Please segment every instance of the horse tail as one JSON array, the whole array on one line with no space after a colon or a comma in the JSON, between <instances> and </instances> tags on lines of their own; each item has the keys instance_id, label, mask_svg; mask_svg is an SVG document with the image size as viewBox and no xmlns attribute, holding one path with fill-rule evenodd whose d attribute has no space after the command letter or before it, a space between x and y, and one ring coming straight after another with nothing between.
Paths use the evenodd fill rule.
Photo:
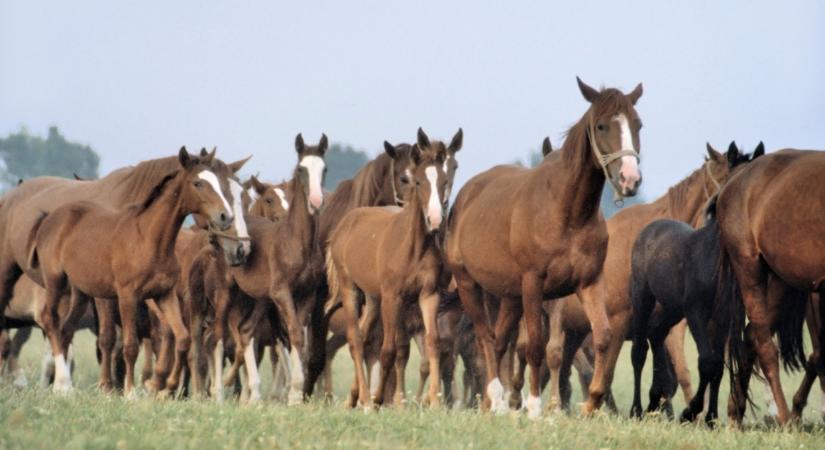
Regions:
<instances>
[{"instance_id":1,"label":"horse tail","mask_svg":"<svg viewBox=\"0 0 825 450\"><path fill-rule=\"evenodd\" d=\"M805 321L806 306L808 298L806 293L792 288L783 300L783 304L779 309L777 332L779 343L780 355L786 370L799 370L804 367L806 359L803 342L803 325Z\"/></svg>"},{"instance_id":2,"label":"horse tail","mask_svg":"<svg viewBox=\"0 0 825 450\"><path fill-rule=\"evenodd\" d=\"M31 229L27 238L27 243L28 255L27 262L29 267L36 270L39 266L39 259L37 251L37 235L40 228L48 213L44 211L36 219Z\"/></svg>"},{"instance_id":3,"label":"horse tail","mask_svg":"<svg viewBox=\"0 0 825 450\"><path fill-rule=\"evenodd\" d=\"M728 256L723 244L720 239L716 271L717 284L715 306L716 313L713 322L719 325L727 322L728 360L728 365L731 375L731 390L733 391L742 371L747 363L745 329L745 311L743 299ZM743 395L746 403L752 403L749 397L749 389L744 389Z\"/></svg>"},{"instance_id":4,"label":"horse tail","mask_svg":"<svg viewBox=\"0 0 825 450\"><path fill-rule=\"evenodd\" d=\"M324 316L327 318L331 317L336 310L342 306L342 303L340 297L340 284L338 274L332 255L332 250L331 246L328 246L325 257L326 271L329 295L324 310Z\"/></svg>"}]
</instances>

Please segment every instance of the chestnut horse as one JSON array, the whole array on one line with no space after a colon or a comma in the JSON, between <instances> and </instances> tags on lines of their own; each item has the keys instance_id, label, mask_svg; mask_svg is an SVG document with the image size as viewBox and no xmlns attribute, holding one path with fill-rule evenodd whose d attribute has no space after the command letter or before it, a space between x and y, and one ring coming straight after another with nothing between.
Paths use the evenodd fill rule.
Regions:
<instances>
[{"instance_id":1,"label":"chestnut horse","mask_svg":"<svg viewBox=\"0 0 825 450\"><path fill-rule=\"evenodd\" d=\"M232 223L232 210L223 194L232 173L227 170L216 173L212 164L213 154L202 157L193 157L183 147L178 154L179 168L167 174L142 202L122 211L114 211L90 201L70 203L58 208L43 218L33 230L27 267L40 271L47 292L43 318L44 331L50 341L56 362L55 390L66 391L71 390L71 380L64 357L72 338L75 318L72 312L62 318L57 315L60 297L67 291L71 292L73 304L87 304L90 298L117 298L123 325L124 355L126 366L125 394L130 395L134 386L134 365L138 352L137 330L135 324L135 315L139 301L154 298L159 299L158 304L175 333L178 354L188 350L189 336L181 320L178 302L172 290L179 271L173 248L181 225L187 214L198 213L217 229L227 229Z\"/></svg>"},{"instance_id":2,"label":"chestnut horse","mask_svg":"<svg viewBox=\"0 0 825 450\"><path fill-rule=\"evenodd\" d=\"M248 217L249 231L255 246L247 262L237 267L227 267L223 259L213 259L205 274L205 295L211 298L215 305L215 321L211 341L206 344L212 354L214 371L212 375L213 394L217 402L223 400L222 366L223 362L223 344L227 315L233 301L232 294L242 294L258 302L273 302L287 326L291 348L290 355L292 366L289 404L302 402L304 378L302 353L305 349L304 329L310 312L315 305L314 295L318 285L317 272L320 259L317 248L318 212L323 202L322 182L325 171L324 154L328 146L326 134L322 136L317 146L306 146L301 135L297 134L295 144L298 160L290 186L293 197L291 205L285 218L276 222L257 217ZM246 328L246 338L251 339L256 323L261 318L259 313ZM255 344L250 340L238 343L245 351L244 355L251 354ZM256 370L254 357L247 369ZM202 300L191 298L190 302L195 303Z\"/></svg>"},{"instance_id":3,"label":"chestnut horse","mask_svg":"<svg viewBox=\"0 0 825 450\"><path fill-rule=\"evenodd\" d=\"M606 251L608 235L604 219L598 207L605 181L609 180L618 197L635 195L642 178L638 168L639 133L641 122L634 107L642 92L641 84L626 95L615 89L596 90L577 79L581 93L590 104L590 108L570 130L562 148L533 169L510 166L499 166L474 177L462 187L450 216L447 243L447 260L457 284L462 304L473 322L485 357L487 374L487 396L494 411L507 410L499 375L499 362L522 315L526 318L528 335L527 358L531 368L530 394L526 403L529 415L534 418L541 414L540 384L539 374L544 352L541 317L542 301L582 291L593 284L601 271ZM589 299L586 303L589 318L594 330L596 375L604 369L606 347L611 338L603 303L598 299ZM494 335L482 302L481 289L501 298L501 304ZM591 398L600 400L604 390L597 385L595 391L591 385Z\"/></svg>"},{"instance_id":4,"label":"chestnut horse","mask_svg":"<svg viewBox=\"0 0 825 450\"><path fill-rule=\"evenodd\" d=\"M357 392L352 393L350 405L360 404L367 407L370 403L364 368L363 341L357 313L359 291L369 298L368 303L380 302L383 333L383 343L381 351L381 375L374 402L381 406L390 370L395 366L397 330L403 325L399 310L406 300L417 298L426 330L427 355L432 369L439 374L438 335L436 315L439 303L438 282L442 271L441 254L437 232L441 224L446 203L447 176L445 172L447 148L441 141L431 141L419 127L417 146L412 148L412 159L415 165L410 174L411 189L404 199L404 206L400 212L383 208L359 208L347 213L329 238L326 260L331 304L341 299L347 322L347 336L355 368ZM439 404L439 384L437 380L430 385L429 400L431 407Z\"/></svg>"},{"instance_id":5,"label":"chestnut horse","mask_svg":"<svg viewBox=\"0 0 825 450\"><path fill-rule=\"evenodd\" d=\"M756 357L771 388L778 412L778 422L784 425L791 417L780 383L777 347L771 338L774 327L780 330L788 325L779 321L781 311L804 308L805 302L794 301L793 296L786 297L789 291L818 292L821 296L825 288L825 217L817 208L825 194L825 188L819 180L825 169L825 153L820 151L786 149L765 156L754 162L732 178L720 191L717 208L721 251L719 275L722 279L722 295L732 306L732 318L729 357L735 382L728 413L734 423L741 423L745 408L751 365ZM800 330L794 329L786 341L780 336L781 352L786 364L792 367L805 361ZM734 293L737 287L742 296ZM745 329L745 315L749 321Z\"/></svg>"},{"instance_id":6,"label":"chestnut horse","mask_svg":"<svg viewBox=\"0 0 825 450\"><path fill-rule=\"evenodd\" d=\"M633 243L644 226L657 219L666 219L678 220L696 226L702 218L703 208L729 176L728 162L725 155L715 150L708 143L706 162L679 183L670 188L666 194L652 203L637 205L622 209L607 221L609 239L603 271L597 278L594 285L581 291L578 296L570 296L563 299L554 312L563 313L564 335L559 336L560 328L551 326L550 348L552 353L548 355L551 372L551 380L556 379L560 366L559 361L569 361L579 345L575 342L571 344L565 343L566 339L582 340L590 331L590 324L584 320L587 302L597 302L605 304L608 322L613 335L607 344L604 370L596 369L590 389L592 394L584 406L585 412L591 412L600 406L601 395L609 391L618 356L625 340L629 338L632 318L632 305L629 298L631 250ZM683 346L668 346L671 358L684 360ZM683 336L684 326L680 324L671 332L668 341L677 333ZM692 393L686 392L686 399L692 398ZM560 319L554 319L551 314L551 324ZM569 373L569 366L563 369ZM555 381L551 385L555 388Z\"/></svg>"}]
</instances>

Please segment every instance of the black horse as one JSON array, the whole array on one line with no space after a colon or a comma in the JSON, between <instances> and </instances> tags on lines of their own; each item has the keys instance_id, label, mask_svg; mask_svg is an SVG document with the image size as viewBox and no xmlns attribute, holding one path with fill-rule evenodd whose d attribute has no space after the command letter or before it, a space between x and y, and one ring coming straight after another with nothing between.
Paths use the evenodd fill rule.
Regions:
<instances>
[{"instance_id":1,"label":"black horse","mask_svg":"<svg viewBox=\"0 0 825 450\"><path fill-rule=\"evenodd\" d=\"M726 315L714 311L716 287L716 269L719 250L718 238L719 234L715 219L715 196L707 206L705 226L697 230L685 223L671 220L657 220L645 227L634 244L632 251L632 268L630 294L633 310L633 342L631 355L634 371L634 397L630 415L636 417L642 416L640 380L647 353L649 340L654 360L654 374L648 412L656 410L663 393L675 385L664 340L672 327L686 317L698 349L700 382L697 392L682 415L683 421L691 421L703 410L705 391L710 383L710 401L706 421L710 424L717 418L717 398L724 367L724 348L727 330ZM733 142L727 151L728 164L732 174L735 167L748 162L764 154L764 147L761 141L752 154L742 154Z\"/></svg>"}]
</instances>

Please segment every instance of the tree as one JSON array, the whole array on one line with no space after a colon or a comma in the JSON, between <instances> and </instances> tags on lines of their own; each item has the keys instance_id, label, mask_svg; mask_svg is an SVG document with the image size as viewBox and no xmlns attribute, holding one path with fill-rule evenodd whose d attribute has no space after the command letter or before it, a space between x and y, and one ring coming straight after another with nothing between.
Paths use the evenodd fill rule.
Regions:
<instances>
[{"instance_id":1,"label":"tree","mask_svg":"<svg viewBox=\"0 0 825 450\"><path fill-rule=\"evenodd\" d=\"M368 162L369 158L364 151L356 150L350 146L337 143L333 143L327 151L325 155L326 165L328 171L325 179L324 188L330 191L334 190L341 181L351 178L356 174L358 170Z\"/></svg>"},{"instance_id":2,"label":"tree","mask_svg":"<svg viewBox=\"0 0 825 450\"><path fill-rule=\"evenodd\" d=\"M15 186L18 181L40 176L47 175L71 178L76 174L81 177L90 179L98 177L99 157L89 146L71 142L61 135L57 127L53 126L49 128L47 139L32 135L24 128L0 140L0 155L3 165L0 169L0 181L8 186Z\"/></svg>"}]
</instances>

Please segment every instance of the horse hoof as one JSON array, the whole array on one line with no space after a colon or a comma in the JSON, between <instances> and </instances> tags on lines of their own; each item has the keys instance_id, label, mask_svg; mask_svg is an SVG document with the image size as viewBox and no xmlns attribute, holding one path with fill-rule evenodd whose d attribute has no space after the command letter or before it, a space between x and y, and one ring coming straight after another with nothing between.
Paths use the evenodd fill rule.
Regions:
<instances>
[{"instance_id":1,"label":"horse hoof","mask_svg":"<svg viewBox=\"0 0 825 450\"><path fill-rule=\"evenodd\" d=\"M527 417L532 420L539 419L541 416L542 411L541 402L541 398L530 395L529 394L526 402Z\"/></svg>"},{"instance_id":2,"label":"horse hoof","mask_svg":"<svg viewBox=\"0 0 825 450\"><path fill-rule=\"evenodd\" d=\"M629 413L630 418L640 419L642 416L642 410L640 406L634 405L631 409Z\"/></svg>"},{"instance_id":3,"label":"horse hoof","mask_svg":"<svg viewBox=\"0 0 825 450\"><path fill-rule=\"evenodd\" d=\"M18 374L18 375L14 380L12 384L14 388L23 389L28 387L28 381L25 376L26 375L21 374Z\"/></svg>"},{"instance_id":4,"label":"horse hoof","mask_svg":"<svg viewBox=\"0 0 825 450\"><path fill-rule=\"evenodd\" d=\"M680 415L680 422L685 423L691 423L695 420L695 416L690 409L691 408L685 408Z\"/></svg>"},{"instance_id":5,"label":"horse hoof","mask_svg":"<svg viewBox=\"0 0 825 450\"><path fill-rule=\"evenodd\" d=\"M303 393L300 391L291 391L288 395L288 400L287 404L288 406L292 406L299 405L303 403Z\"/></svg>"}]
</instances>

